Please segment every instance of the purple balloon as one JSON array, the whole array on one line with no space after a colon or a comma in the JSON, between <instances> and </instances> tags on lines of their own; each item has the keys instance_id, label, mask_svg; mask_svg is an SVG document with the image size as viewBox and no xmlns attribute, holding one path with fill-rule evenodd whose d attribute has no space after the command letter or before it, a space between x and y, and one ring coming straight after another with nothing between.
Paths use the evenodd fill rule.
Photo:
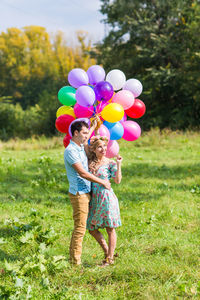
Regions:
<instances>
[{"instance_id":1,"label":"purple balloon","mask_svg":"<svg viewBox=\"0 0 200 300\"><path fill-rule=\"evenodd\" d=\"M89 107L89 106L93 105L96 99L94 91L88 86L80 86L77 90L75 96L76 99L78 104L85 107Z\"/></svg>"},{"instance_id":2,"label":"purple balloon","mask_svg":"<svg viewBox=\"0 0 200 300\"><path fill-rule=\"evenodd\" d=\"M97 83L94 89L96 96L96 98L98 101L105 100L107 101L112 98L114 92L113 89L112 85L109 82L105 81L101 81Z\"/></svg>"},{"instance_id":3,"label":"purple balloon","mask_svg":"<svg viewBox=\"0 0 200 300\"><path fill-rule=\"evenodd\" d=\"M96 85L99 82L104 80L105 78L105 72L103 68L101 66L97 65L94 65L92 66L88 69L87 74L89 79L89 83L92 85Z\"/></svg>"},{"instance_id":4,"label":"purple balloon","mask_svg":"<svg viewBox=\"0 0 200 300\"><path fill-rule=\"evenodd\" d=\"M68 75L68 81L72 87L77 88L82 85L88 85L89 81L88 75L87 74L84 70L79 68L74 68L76 69L71 70Z\"/></svg>"}]
</instances>

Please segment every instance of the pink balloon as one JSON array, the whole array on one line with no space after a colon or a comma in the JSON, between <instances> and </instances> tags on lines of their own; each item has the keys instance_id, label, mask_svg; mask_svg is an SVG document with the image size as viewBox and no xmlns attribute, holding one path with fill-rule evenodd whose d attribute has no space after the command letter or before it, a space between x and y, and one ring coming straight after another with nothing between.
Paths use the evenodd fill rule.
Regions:
<instances>
[{"instance_id":1,"label":"pink balloon","mask_svg":"<svg viewBox=\"0 0 200 300\"><path fill-rule=\"evenodd\" d=\"M122 123L122 124L124 128L124 133L122 137L124 140L131 141L137 140L141 134L141 129L139 125L139 124L134 121L126 121Z\"/></svg>"},{"instance_id":2,"label":"pink balloon","mask_svg":"<svg viewBox=\"0 0 200 300\"><path fill-rule=\"evenodd\" d=\"M110 103L106 101L101 101L96 107L96 111L95 112L96 114L100 114L100 112ZM100 116L102 115L99 116L102 121L104 121L104 119Z\"/></svg>"},{"instance_id":3,"label":"pink balloon","mask_svg":"<svg viewBox=\"0 0 200 300\"><path fill-rule=\"evenodd\" d=\"M99 103L96 107L96 113L100 113L104 108L106 106L110 103L108 102L103 102L103 101Z\"/></svg>"},{"instance_id":4,"label":"pink balloon","mask_svg":"<svg viewBox=\"0 0 200 300\"><path fill-rule=\"evenodd\" d=\"M93 115L94 111L94 107L93 106L85 107L82 106L77 103L74 106L74 112L77 118L81 118L84 117L89 118Z\"/></svg>"},{"instance_id":5,"label":"pink balloon","mask_svg":"<svg viewBox=\"0 0 200 300\"><path fill-rule=\"evenodd\" d=\"M107 140L110 140L110 133L108 129L105 125L102 124L99 129L99 132L100 136L105 136L109 139ZM91 136L91 137L95 135L94 130Z\"/></svg>"},{"instance_id":6,"label":"pink balloon","mask_svg":"<svg viewBox=\"0 0 200 300\"><path fill-rule=\"evenodd\" d=\"M115 140L110 140L108 143L107 148L106 157L111 158L115 157L118 154L119 150L119 145L117 141Z\"/></svg>"},{"instance_id":7,"label":"pink balloon","mask_svg":"<svg viewBox=\"0 0 200 300\"><path fill-rule=\"evenodd\" d=\"M122 105L124 109L125 110L129 108L133 105L135 100L134 96L132 92L128 90L122 90L118 92L113 96L112 102L117 103Z\"/></svg>"}]
</instances>

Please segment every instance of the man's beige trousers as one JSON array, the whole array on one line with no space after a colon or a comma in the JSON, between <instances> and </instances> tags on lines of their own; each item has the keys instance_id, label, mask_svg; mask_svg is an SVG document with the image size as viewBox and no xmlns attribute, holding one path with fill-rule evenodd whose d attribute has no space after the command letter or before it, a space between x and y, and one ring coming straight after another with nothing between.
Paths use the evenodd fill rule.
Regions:
<instances>
[{"instance_id":1,"label":"man's beige trousers","mask_svg":"<svg viewBox=\"0 0 200 300\"><path fill-rule=\"evenodd\" d=\"M70 246L70 261L75 264L81 264L82 244L83 238L85 234L86 230L86 225L88 214L90 195L89 193L79 195L81 194L77 193L76 195L69 193L69 196L73 210L74 229L72 234Z\"/></svg>"}]
</instances>

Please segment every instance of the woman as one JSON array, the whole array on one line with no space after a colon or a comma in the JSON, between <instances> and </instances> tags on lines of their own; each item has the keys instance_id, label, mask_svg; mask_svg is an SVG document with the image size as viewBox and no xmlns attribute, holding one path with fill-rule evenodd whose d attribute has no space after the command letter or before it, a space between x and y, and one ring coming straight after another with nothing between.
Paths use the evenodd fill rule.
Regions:
<instances>
[{"instance_id":1,"label":"woman","mask_svg":"<svg viewBox=\"0 0 200 300\"><path fill-rule=\"evenodd\" d=\"M87 220L87 229L89 229L89 233L95 238L102 248L104 252L105 256L103 263L105 265L113 264L114 250L115 250L117 237L116 236L115 228L121 225L120 214L119 209L118 200L112 189L110 190L104 188L103 186L93 182L92 187L92 197L90 202L88 219ZM108 140L106 137L95 136L90 139L90 146L89 148L90 152L89 157L89 168L92 173L99 177L103 179L109 179L114 178L115 183L120 184L122 176L121 173L121 169L122 157L118 155L116 162L105 157L106 153ZM108 246L103 236L99 230L99 228L106 228L108 236Z\"/></svg>"}]
</instances>

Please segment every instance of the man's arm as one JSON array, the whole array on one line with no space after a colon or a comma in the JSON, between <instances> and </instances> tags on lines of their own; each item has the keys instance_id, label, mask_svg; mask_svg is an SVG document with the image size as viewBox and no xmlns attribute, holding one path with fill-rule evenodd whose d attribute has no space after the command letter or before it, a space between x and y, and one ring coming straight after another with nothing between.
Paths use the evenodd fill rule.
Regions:
<instances>
[{"instance_id":1,"label":"man's arm","mask_svg":"<svg viewBox=\"0 0 200 300\"><path fill-rule=\"evenodd\" d=\"M84 147L87 157L89 154L89 150L88 141L90 138L92 134L92 133L95 129L97 125L97 122L96 117L93 121L89 130L88 137L85 143L84 142Z\"/></svg>"},{"instance_id":2,"label":"man's arm","mask_svg":"<svg viewBox=\"0 0 200 300\"><path fill-rule=\"evenodd\" d=\"M82 178L89 180L89 181L97 183L103 185L105 188L110 190L111 189L111 185L109 181L110 180L105 180L97 177L90 173L85 170L80 162L78 162L72 165L72 166Z\"/></svg>"}]
</instances>

